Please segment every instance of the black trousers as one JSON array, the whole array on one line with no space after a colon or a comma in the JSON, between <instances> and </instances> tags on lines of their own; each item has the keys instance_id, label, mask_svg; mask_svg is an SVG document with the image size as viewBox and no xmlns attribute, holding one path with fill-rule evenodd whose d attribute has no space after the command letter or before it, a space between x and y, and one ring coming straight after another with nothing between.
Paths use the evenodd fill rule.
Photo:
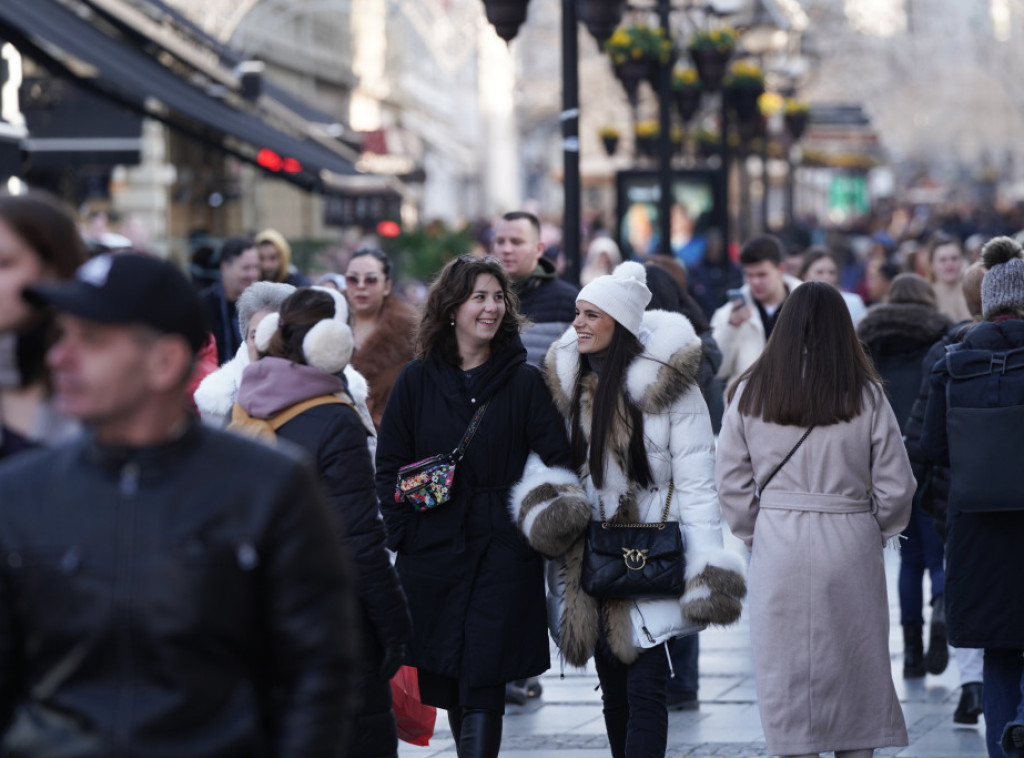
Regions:
<instances>
[{"instance_id":1,"label":"black trousers","mask_svg":"<svg viewBox=\"0 0 1024 758\"><path fill-rule=\"evenodd\" d=\"M614 656L602 639L595 653L595 663L602 691L603 713L613 758L664 758L666 752L668 719L666 702L668 675L668 662L665 644L642 650L634 664L626 665Z\"/></svg>"}]
</instances>

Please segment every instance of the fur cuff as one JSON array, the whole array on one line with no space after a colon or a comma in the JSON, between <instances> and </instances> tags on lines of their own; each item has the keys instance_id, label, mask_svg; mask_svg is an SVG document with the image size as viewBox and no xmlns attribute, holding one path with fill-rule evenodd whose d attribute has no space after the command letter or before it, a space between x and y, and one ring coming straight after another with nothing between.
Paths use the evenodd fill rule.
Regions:
<instances>
[{"instance_id":1,"label":"fur cuff","mask_svg":"<svg viewBox=\"0 0 1024 758\"><path fill-rule=\"evenodd\" d=\"M742 611L742 600L746 594L746 586L743 571L742 558L729 551L723 550L714 556L714 562L708 562L694 575L688 570L686 589L681 602L683 615L692 622L726 626L738 620Z\"/></svg>"},{"instance_id":2,"label":"fur cuff","mask_svg":"<svg viewBox=\"0 0 1024 758\"><path fill-rule=\"evenodd\" d=\"M539 457L531 453L524 471L524 476L511 491L510 502L510 511L514 522L533 548L547 557L553 557L563 554L584 534L591 519L591 506L575 474L566 469L548 467L541 463Z\"/></svg>"}]
</instances>

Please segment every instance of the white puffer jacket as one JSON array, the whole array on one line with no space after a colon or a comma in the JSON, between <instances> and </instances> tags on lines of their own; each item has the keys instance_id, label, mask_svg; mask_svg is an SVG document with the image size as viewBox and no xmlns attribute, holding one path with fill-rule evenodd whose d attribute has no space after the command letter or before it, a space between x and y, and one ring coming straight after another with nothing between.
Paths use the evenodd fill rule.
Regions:
<instances>
[{"instance_id":1,"label":"white puffer jacket","mask_svg":"<svg viewBox=\"0 0 1024 758\"><path fill-rule=\"evenodd\" d=\"M743 577L745 562L739 555L723 547L720 510L714 486L715 445L708 411L697 382L702 344L689 321L679 314L655 311L645 313L638 337L646 350L628 367L624 389L643 414L645 446L654 484L646 490L627 480L624 464L628 442L628 428L611 429L605 464L605 484L599 491L587 475L583 482L591 507L591 519L600 519L598 501L604 502L606 514L610 518L621 496L633 491L636 497L636 514L624 514L631 520L651 523L660 521L671 483L674 487L668 520L680 522L686 554L686 591L680 599L644 600L628 603L628 622L608 612L609 642L616 655L628 663L638 648L651 648L671 638L698 632L710 623L727 624L737 619L745 589ZM593 600L578 589L580 544L555 560L553 595L565 594L565 605L558 634L568 662L577 664L594 639L587 629L596 619ZM546 376L557 405L567 419L579 366L576 332L570 328L551 348L546 359ZM585 435L589 435L595 381L593 376L585 378L581 401L581 420ZM527 471L531 486L520 486L522 502L528 502L528 492L545 478L543 471ZM532 543L539 535L526 533ZM587 639L572 639L582 633Z\"/></svg>"}]
</instances>

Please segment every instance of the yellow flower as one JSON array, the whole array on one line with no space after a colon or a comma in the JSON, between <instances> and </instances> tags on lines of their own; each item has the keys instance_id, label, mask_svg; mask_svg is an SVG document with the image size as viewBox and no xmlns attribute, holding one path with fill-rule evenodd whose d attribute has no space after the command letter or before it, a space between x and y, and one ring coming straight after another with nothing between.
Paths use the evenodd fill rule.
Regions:
<instances>
[{"instance_id":1,"label":"yellow flower","mask_svg":"<svg viewBox=\"0 0 1024 758\"><path fill-rule=\"evenodd\" d=\"M638 47L631 47L630 52L631 56L635 59L639 59L642 57L643 53L642 49Z\"/></svg>"},{"instance_id":2,"label":"yellow flower","mask_svg":"<svg viewBox=\"0 0 1024 758\"><path fill-rule=\"evenodd\" d=\"M608 41L610 45L623 47L628 46L630 42L630 35L624 28L617 28Z\"/></svg>"},{"instance_id":3,"label":"yellow flower","mask_svg":"<svg viewBox=\"0 0 1024 758\"><path fill-rule=\"evenodd\" d=\"M637 122L635 132L637 137L652 137L657 136L660 132L660 126L657 120L645 120Z\"/></svg>"},{"instance_id":4,"label":"yellow flower","mask_svg":"<svg viewBox=\"0 0 1024 758\"><path fill-rule=\"evenodd\" d=\"M603 138L617 138L621 135L617 127L611 126L602 126L599 130L599 136Z\"/></svg>"}]
</instances>

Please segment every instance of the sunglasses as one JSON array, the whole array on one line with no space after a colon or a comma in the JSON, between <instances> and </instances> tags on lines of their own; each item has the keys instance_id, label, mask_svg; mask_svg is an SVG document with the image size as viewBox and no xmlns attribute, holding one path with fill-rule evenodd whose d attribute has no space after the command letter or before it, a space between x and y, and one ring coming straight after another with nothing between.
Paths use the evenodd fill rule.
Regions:
<instances>
[{"instance_id":1,"label":"sunglasses","mask_svg":"<svg viewBox=\"0 0 1024 758\"><path fill-rule=\"evenodd\" d=\"M361 285L368 287L372 287L378 284L381 280L379 276L375 274L369 274L361 277L355 274L346 274L345 277L346 285L349 287L357 287Z\"/></svg>"}]
</instances>

